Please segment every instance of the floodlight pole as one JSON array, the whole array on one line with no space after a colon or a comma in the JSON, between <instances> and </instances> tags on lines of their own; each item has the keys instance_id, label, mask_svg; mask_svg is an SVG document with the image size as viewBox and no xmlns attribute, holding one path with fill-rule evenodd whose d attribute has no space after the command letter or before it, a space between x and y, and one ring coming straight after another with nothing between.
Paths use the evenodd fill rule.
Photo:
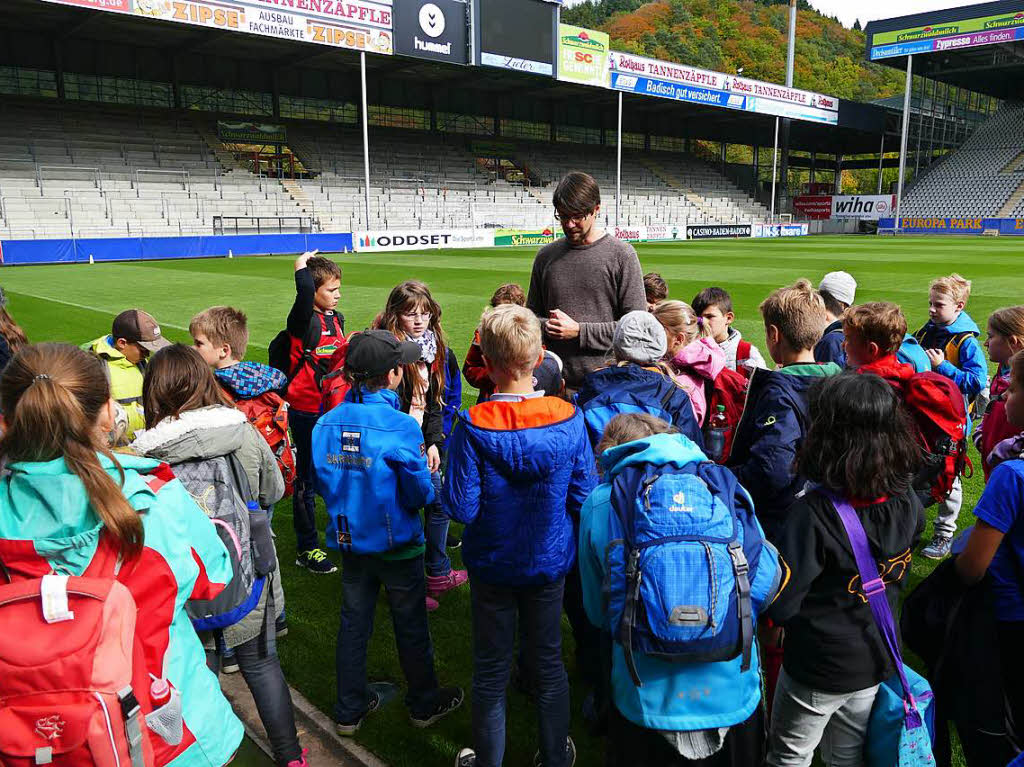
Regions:
<instances>
[{"instance_id":1,"label":"floodlight pole","mask_svg":"<svg viewBox=\"0 0 1024 767\"><path fill-rule=\"evenodd\" d=\"M620 90L618 94L618 111L617 134L617 160L616 193L615 224L617 229L620 225L621 188L622 148L623 133L622 135L623 107L623 94Z\"/></svg>"},{"instance_id":2,"label":"floodlight pole","mask_svg":"<svg viewBox=\"0 0 1024 767\"><path fill-rule=\"evenodd\" d=\"M365 223L366 230L370 230L370 167L368 137L367 77L366 72L366 56L365 51L360 51L361 81L361 101L364 165L364 189Z\"/></svg>"},{"instance_id":3,"label":"floodlight pole","mask_svg":"<svg viewBox=\"0 0 1024 767\"><path fill-rule=\"evenodd\" d=\"M877 185L877 190L876 194L880 195L882 194L883 174L883 170L885 146L885 132L883 131L881 139Z\"/></svg>"},{"instance_id":4,"label":"floodlight pole","mask_svg":"<svg viewBox=\"0 0 1024 767\"><path fill-rule=\"evenodd\" d=\"M901 136L901 145L899 159L899 166L895 220L895 229L899 230L901 226L901 208L903 199L905 160L905 156L907 151L909 127L913 56L908 54L903 109Z\"/></svg>"},{"instance_id":5,"label":"floodlight pole","mask_svg":"<svg viewBox=\"0 0 1024 767\"><path fill-rule=\"evenodd\" d=\"M776 198L776 180L777 170L780 117L775 117L775 127L773 151L773 173L772 182L771 205L771 223L775 224Z\"/></svg>"}]
</instances>

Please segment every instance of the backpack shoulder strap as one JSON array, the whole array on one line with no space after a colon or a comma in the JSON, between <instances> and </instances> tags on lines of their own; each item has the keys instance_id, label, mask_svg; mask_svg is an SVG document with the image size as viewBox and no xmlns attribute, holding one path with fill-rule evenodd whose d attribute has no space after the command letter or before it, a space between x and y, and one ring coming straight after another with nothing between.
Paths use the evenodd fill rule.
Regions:
<instances>
[{"instance_id":1,"label":"backpack shoulder strap","mask_svg":"<svg viewBox=\"0 0 1024 767\"><path fill-rule=\"evenodd\" d=\"M970 331L962 331L953 335L948 339L944 350L947 358L954 366L959 368L960 364L960 357L961 349L968 339L973 337L974 333Z\"/></svg>"},{"instance_id":2,"label":"backpack shoulder strap","mask_svg":"<svg viewBox=\"0 0 1024 767\"><path fill-rule=\"evenodd\" d=\"M848 501L832 494L827 495L840 518L852 547L864 590L876 624L894 664L904 691L905 708L906 712L905 725L907 729L915 729L923 723L906 676L893 617L887 598L884 580L879 576L877 564L873 558L864 528L856 512Z\"/></svg>"},{"instance_id":3,"label":"backpack shoulder strap","mask_svg":"<svg viewBox=\"0 0 1024 767\"><path fill-rule=\"evenodd\" d=\"M912 335L919 343L923 343L925 337L927 333L928 324L926 324L923 326Z\"/></svg>"}]
</instances>

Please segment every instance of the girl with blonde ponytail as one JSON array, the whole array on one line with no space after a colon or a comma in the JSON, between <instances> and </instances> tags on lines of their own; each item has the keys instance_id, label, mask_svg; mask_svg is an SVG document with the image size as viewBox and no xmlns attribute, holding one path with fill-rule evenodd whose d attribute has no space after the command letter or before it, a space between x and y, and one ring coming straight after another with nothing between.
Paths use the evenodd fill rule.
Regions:
<instances>
[{"instance_id":1,"label":"girl with blonde ponytail","mask_svg":"<svg viewBox=\"0 0 1024 767\"><path fill-rule=\"evenodd\" d=\"M665 329L669 341L665 359L676 383L688 392L698 425L704 423L708 407L706 389L708 382L712 382L727 365L726 355L712 337L710 328L702 317L697 316L689 304L678 300L666 300L656 304L651 311Z\"/></svg>"},{"instance_id":2,"label":"girl with blonde ponytail","mask_svg":"<svg viewBox=\"0 0 1024 767\"><path fill-rule=\"evenodd\" d=\"M117 578L133 596L137 609L136 635L144 649L146 668L154 677L165 679L181 698L183 738L172 745L151 732L155 764L185 767L220 767L232 758L244 731L221 692L216 677L207 670L203 649L182 606L188 598L211 598L223 589L232 572L230 562L213 526L165 465L150 459L111 453L105 442L115 414L104 362L75 347L56 344L27 346L15 355L0 378L0 402L4 423L0 455L9 473L0 480L0 557L5 575L14 581L50 572L81 577L101 550L116 549L118 566L110 572L89 571L89 576ZM138 697L145 713L149 713L149 695Z\"/></svg>"}]
</instances>

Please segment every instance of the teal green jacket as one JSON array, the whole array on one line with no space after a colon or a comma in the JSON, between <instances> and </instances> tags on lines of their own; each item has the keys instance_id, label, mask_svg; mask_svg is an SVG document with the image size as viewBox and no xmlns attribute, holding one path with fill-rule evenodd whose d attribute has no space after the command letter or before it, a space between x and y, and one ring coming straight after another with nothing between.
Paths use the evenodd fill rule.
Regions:
<instances>
[{"instance_id":1,"label":"teal green jacket","mask_svg":"<svg viewBox=\"0 0 1024 767\"><path fill-rule=\"evenodd\" d=\"M184 767L219 767L229 760L241 742L244 729L221 692L216 676L206 668L204 651L183 607L189 598L211 598L221 591L232 573L228 555L213 526L165 463L121 454L117 458L124 470L123 493L142 518L145 539L143 554L122 564L116 578L129 589L138 607L136 633L142 644L149 673L166 679L182 695L184 736L179 746L168 746L158 735L152 737L157 765ZM81 480L69 470L62 457L48 462L10 464L8 475L0 479L0 557L14 578L36 577L49 571L74 576L83 574L95 554L104 527L91 507ZM117 467L102 455L100 461L115 481L119 481Z\"/></svg>"}]
</instances>

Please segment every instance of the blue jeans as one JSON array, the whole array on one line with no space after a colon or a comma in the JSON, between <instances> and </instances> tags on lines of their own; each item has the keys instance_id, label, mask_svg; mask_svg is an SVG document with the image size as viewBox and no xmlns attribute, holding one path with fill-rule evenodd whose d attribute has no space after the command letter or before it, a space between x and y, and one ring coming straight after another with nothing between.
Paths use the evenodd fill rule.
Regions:
<instances>
[{"instance_id":1,"label":"blue jeans","mask_svg":"<svg viewBox=\"0 0 1024 767\"><path fill-rule=\"evenodd\" d=\"M470 578L471 592L474 659L472 724L477 767L498 767L502 764L506 738L506 690L513 660L517 628L517 612L523 619L527 655L536 683L536 698L539 733L539 749L543 767L565 767L570 714L568 677L562 660L561 621L564 580L537 586L511 587L493 586Z\"/></svg>"},{"instance_id":2,"label":"blue jeans","mask_svg":"<svg viewBox=\"0 0 1024 767\"><path fill-rule=\"evenodd\" d=\"M405 704L413 716L425 718L436 708L439 689L434 667L433 650L427 619L426 604L426 587L423 556L399 560L385 560L378 557L343 553L343 601L340 614L340 626L336 647L336 665L338 700L334 710L336 722L353 723L367 712L369 706L367 683L367 647L372 630L379 589L383 584L388 598L399 659L408 687Z\"/></svg>"},{"instance_id":3,"label":"blue jeans","mask_svg":"<svg viewBox=\"0 0 1024 767\"><path fill-rule=\"evenodd\" d=\"M435 492L436 501L425 507L425 533L426 545L425 562L427 576L446 576L452 569L451 562L446 552L447 542L447 535L450 523L450 519L444 512L440 502L441 490L441 472L432 472L431 477Z\"/></svg>"},{"instance_id":4,"label":"blue jeans","mask_svg":"<svg viewBox=\"0 0 1024 767\"><path fill-rule=\"evenodd\" d=\"M315 478L311 442L313 429L318 419L318 414L295 410L289 410L289 424L296 453L296 467L297 473L293 495L293 525L296 537L296 548L299 553L320 547L315 517Z\"/></svg>"},{"instance_id":5,"label":"blue jeans","mask_svg":"<svg viewBox=\"0 0 1024 767\"><path fill-rule=\"evenodd\" d=\"M257 637L233 648L234 656L245 682L251 693L262 723L266 732L278 767L286 767L288 763L301 758L301 750L297 735L292 701L276 650L276 638L272 617L268 613L264 630L265 640ZM219 663L216 653L207 652L207 664L216 673Z\"/></svg>"}]
</instances>

